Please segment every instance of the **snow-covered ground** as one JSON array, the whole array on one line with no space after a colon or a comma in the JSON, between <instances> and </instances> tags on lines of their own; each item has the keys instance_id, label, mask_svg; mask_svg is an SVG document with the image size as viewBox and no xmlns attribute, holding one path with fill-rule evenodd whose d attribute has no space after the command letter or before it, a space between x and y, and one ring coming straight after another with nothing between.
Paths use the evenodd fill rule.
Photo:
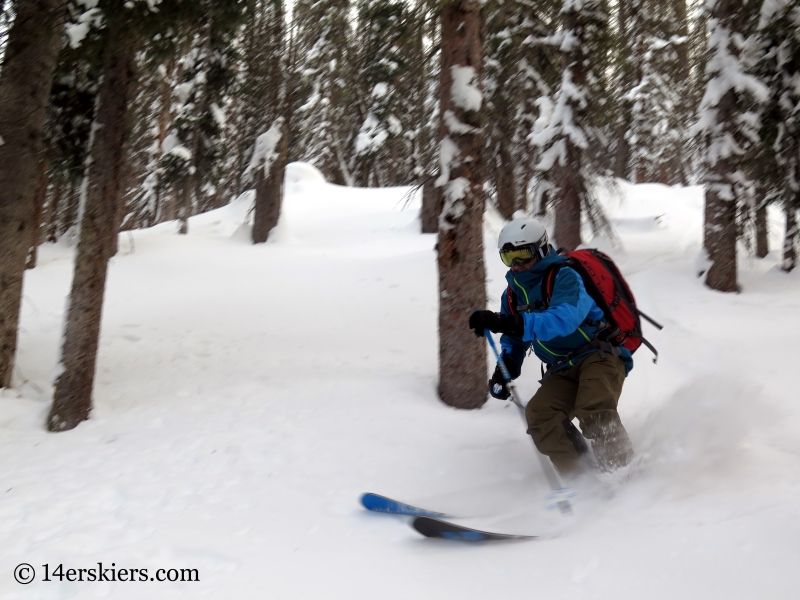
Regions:
<instances>
[{"instance_id":1,"label":"snow-covered ground","mask_svg":"<svg viewBox=\"0 0 800 600\"><path fill-rule=\"evenodd\" d=\"M623 392L620 411L643 462L641 473L620 487L581 491L569 520L545 508L546 482L514 406L491 399L481 411L456 411L437 401L436 272L433 235L419 235L418 199L406 189L350 189L331 186L293 165L281 224L267 245L252 246L244 223L250 197L191 220L189 236L176 236L174 223L122 235L107 289L93 418L72 431L49 435L44 429L71 274L72 248L43 245L38 267L26 275L17 388L0 394L0 598L439 599L445 598L788 599L800 595L800 407L796 372L800 333L800 273L781 273L776 253L761 261L742 258L741 295L709 292L694 274L701 241L701 190L622 185L623 199L606 202L624 247L594 240L618 260L644 310L667 326L659 333L644 325L662 357L655 366L642 348ZM466 517L464 523L504 532L543 535L536 541L473 545L423 539L401 519L367 513L357 503L365 490ZM200 582L43 582L43 567L90 568L100 563L120 569L197 568ZM504 286L503 269L493 245L502 222L488 213L486 230L489 306L495 307ZM24 586L14 582L13 569L26 562L37 570L36 582ZM519 389L535 391L539 364L530 358ZM773 249L778 247L781 224L774 214Z\"/></svg>"}]
</instances>

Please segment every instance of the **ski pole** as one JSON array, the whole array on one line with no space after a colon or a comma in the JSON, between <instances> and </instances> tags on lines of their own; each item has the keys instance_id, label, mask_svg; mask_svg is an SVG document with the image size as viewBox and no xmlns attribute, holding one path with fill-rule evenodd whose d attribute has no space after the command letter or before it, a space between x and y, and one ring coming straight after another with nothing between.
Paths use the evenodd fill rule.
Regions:
<instances>
[{"instance_id":1,"label":"ski pole","mask_svg":"<svg viewBox=\"0 0 800 600\"><path fill-rule=\"evenodd\" d=\"M516 389L511 383L512 379L492 337L489 329L484 329L484 334L497 360L498 365L506 383L506 387L509 391L511 400L519 410L519 414L527 426L527 419L525 413L525 407L521 404ZM539 452L534 443L535 451L539 459L546 478L555 496L561 495L565 495L566 489L561 482L559 476L554 467L550 462L543 454ZM556 504L562 514L570 514L572 511L570 501L564 498L560 500L557 500Z\"/></svg>"}]
</instances>

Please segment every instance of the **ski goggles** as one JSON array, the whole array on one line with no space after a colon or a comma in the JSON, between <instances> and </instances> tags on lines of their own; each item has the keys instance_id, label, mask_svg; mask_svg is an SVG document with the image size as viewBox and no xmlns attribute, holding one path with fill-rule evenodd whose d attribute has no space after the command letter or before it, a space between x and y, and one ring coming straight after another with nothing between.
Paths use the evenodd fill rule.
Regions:
<instances>
[{"instance_id":1,"label":"ski goggles","mask_svg":"<svg viewBox=\"0 0 800 600\"><path fill-rule=\"evenodd\" d=\"M506 266L510 267L515 264L524 264L530 261L535 255L535 250L531 245L519 248L509 248L500 250L500 255L501 259Z\"/></svg>"}]
</instances>

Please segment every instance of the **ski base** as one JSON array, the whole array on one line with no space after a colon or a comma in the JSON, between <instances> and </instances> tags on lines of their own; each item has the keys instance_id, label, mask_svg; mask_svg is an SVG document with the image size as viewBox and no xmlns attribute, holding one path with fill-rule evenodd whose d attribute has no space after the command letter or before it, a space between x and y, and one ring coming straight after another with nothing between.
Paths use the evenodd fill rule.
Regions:
<instances>
[{"instance_id":1,"label":"ski base","mask_svg":"<svg viewBox=\"0 0 800 600\"><path fill-rule=\"evenodd\" d=\"M413 516L419 517L423 516L430 517L448 517L449 515L416 507L373 493L366 493L361 496L360 502L368 511L400 515Z\"/></svg>"},{"instance_id":2,"label":"ski base","mask_svg":"<svg viewBox=\"0 0 800 600\"><path fill-rule=\"evenodd\" d=\"M412 525L416 531L426 537L463 541L488 541L511 540L528 540L535 539L539 536L504 534L483 531L458 525L435 518L425 516L421 516L414 519Z\"/></svg>"}]
</instances>

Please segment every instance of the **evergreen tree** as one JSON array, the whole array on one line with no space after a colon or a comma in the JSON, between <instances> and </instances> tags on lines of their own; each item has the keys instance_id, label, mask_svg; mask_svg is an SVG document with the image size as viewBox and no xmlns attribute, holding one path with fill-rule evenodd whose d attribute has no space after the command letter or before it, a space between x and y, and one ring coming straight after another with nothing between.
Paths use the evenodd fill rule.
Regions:
<instances>
[{"instance_id":1,"label":"evergreen tree","mask_svg":"<svg viewBox=\"0 0 800 600\"><path fill-rule=\"evenodd\" d=\"M685 47L689 37L680 34L686 30L685 16L680 9L686 6L681 2L660 2L656 0L634 0L626 4L629 23L629 59L635 66L628 69L635 72L635 85L629 88L625 96L631 117L626 141L630 154L628 168L636 182L654 181L669 184L685 180L682 157L688 113L687 108L688 76Z\"/></svg>"},{"instance_id":2,"label":"evergreen tree","mask_svg":"<svg viewBox=\"0 0 800 600\"><path fill-rule=\"evenodd\" d=\"M241 192L253 182L240 180L251 160L256 139L270 128L278 117L287 115L286 95L284 71L289 67L286 57L287 46L285 21L285 8L282 0L258 0L242 32L241 46L240 71L234 96L235 106L230 121L240 136L236 144L238 182L237 191Z\"/></svg>"},{"instance_id":3,"label":"evergreen tree","mask_svg":"<svg viewBox=\"0 0 800 600\"><path fill-rule=\"evenodd\" d=\"M786 271L792 271L797 263L797 254L800 243L797 212L800 208L800 0L784 0L780 2L763 3L759 24L759 37L761 44L761 55L758 64L758 73L770 92L770 97L761 113L762 154L755 173L763 191L763 201L757 208L765 222L765 208L761 205L771 201L782 203L786 217L786 228L782 253L782 268Z\"/></svg>"},{"instance_id":4,"label":"evergreen tree","mask_svg":"<svg viewBox=\"0 0 800 600\"><path fill-rule=\"evenodd\" d=\"M749 72L748 39L755 29L758 7L752 2L744 4L733 0L709 0L708 42L709 58L706 70L706 90L700 105L699 121L694 127L701 141L703 152L703 182L706 188L704 223L704 246L709 263L704 282L713 289L729 292L738 290L736 245L740 234L737 219L740 208L746 203L752 184L746 177L745 163L759 145L757 104L768 99L768 90L761 81Z\"/></svg>"},{"instance_id":5,"label":"evergreen tree","mask_svg":"<svg viewBox=\"0 0 800 600\"><path fill-rule=\"evenodd\" d=\"M241 17L241 4L237 2L215 2L208 0L202 18L197 24L199 30L193 37L189 51L181 58L182 82L176 90L179 107L170 135L164 141L164 163L166 180L175 187L178 203L179 233L188 233L188 218L197 211L202 211L219 205L220 185L225 176L223 167L227 149L223 141L226 119L225 108L227 93L234 80L235 55L231 43Z\"/></svg>"},{"instance_id":6,"label":"evergreen tree","mask_svg":"<svg viewBox=\"0 0 800 600\"><path fill-rule=\"evenodd\" d=\"M403 138L406 148L402 155L403 165L398 177L398 183L421 185L436 169L436 141L438 137L438 102L440 23L438 12L424 0L418 0L413 4L409 17L409 41L405 51L408 67L401 81L402 91L398 94L399 110L406 124ZM434 223L433 231L437 230Z\"/></svg>"},{"instance_id":7,"label":"evergreen tree","mask_svg":"<svg viewBox=\"0 0 800 600\"><path fill-rule=\"evenodd\" d=\"M346 85L346 74L350 58L348 44L350 27L349 18L350 0L299 0L294 7L294 18L296 22L296 49L298 60L294 76L299 82L299 88L296 92L297 106L293 111L292 133L293 147L292 159L305 160L318 167L325 177L337 184L353 185L353 178L348 167L352 119L348 114L352 91Z\"/></svg>"},{"instance_id":8,"label":"evergreen tree","mask_svg":"<svg viewBox=\"0 0 800 600\"><path fill-rule=\"evenodd\" d=\"M48 430L59 431L73 428L88 417L92 406L92 393L108 264L115 246L121 211L120 203L125 176L124 163L136 62L136 51L147 40L152 51L172 52L183 43L188 25L208 18L209 14L227 14L233 21L247 8L246 2L237 0L184 3L179 0L164 0L156 6L145 0L130 0L120 9L116 2L101 0L87 12L102 15L103 32L101 82L98 92L97 108L89 144L89 155L82 195L82 221L61 356L62 372L57 376L53 401L47 423Z\"/></svg>"},{"instance_id":9,"label":"evergreen tree","mask_svg":"<svg viewBox=\"0 0 800 600\"><path fill-rule=\"evenodd\" d=\"M590 188L591 180L602 171L605 145L600 130L603 125L612 126L612 117L603 116L607 90L604 78L607 45L606 34L607 17L602 0L564 0L561 7L562 28L553 39L561 52L560 67L560 82L552 103L543 98L539 124L530 138L541 149L541 158L536 168L542 172L543 180L539 185L552 190L555 210L555 224L554 237L560 247L575 249L581 242L581 218L584 210L596 228L604 226L602 214L591 196Z\"/></svg>"},{"instance_id":10,"label":"evergreen tree","mask_svg":"<svg viewBox=\"0 0 800 600\"><path fill-rule=\"evenodd\" d=\"M404 132L404 124L401 120L399 87L410 66L403 50L410 45L410 15L406 3L399 0L359 0L359 29L362 34L362 39L358 52L360 56L358 77L361 100L358 104L362 122L354 143L352 168L355 185L379 187L397 184L402 167L404 149L401 136Z\"/></svg>"},{"instance_id":11,"label":"evergreen tree","mask_svg":"<svg viewBox=\"0 0 800 600\"><path fill-rule=\"evenodd\" d=\"M540 0L533 11L529 2L513 0L506 2L493 2L487 16L487 41L484 83L486 98L487 121L486 126L487 174L495 193L497 207L502 215L509 219L516 209L527 209L527 189L534 174L532 168L538 156L538 149L529 143L528 137L538 117L541 98L551 98L557 81L556 52L546 41L557 15L557 3L550 0Z\"/></svg>"},{"instance_id":12,"label":"evergreen tree","mask_svg":"<svg viewBox=\"0 0 800 600\"><path fill-rule=\"evenodd\" d=\"M255 13L248 22L243 35L243 67L237 92L239 121L245 134L243 148L247 143L249 164L240 171L242 186L255 183L252 238L254 243L265 243L270 232L277 224L280 215L283 193L283 174L287 160L289 104L287 93L285 48L284 6L281 0L269 0L257 4Z\"/></svg>"}]
</instances>

